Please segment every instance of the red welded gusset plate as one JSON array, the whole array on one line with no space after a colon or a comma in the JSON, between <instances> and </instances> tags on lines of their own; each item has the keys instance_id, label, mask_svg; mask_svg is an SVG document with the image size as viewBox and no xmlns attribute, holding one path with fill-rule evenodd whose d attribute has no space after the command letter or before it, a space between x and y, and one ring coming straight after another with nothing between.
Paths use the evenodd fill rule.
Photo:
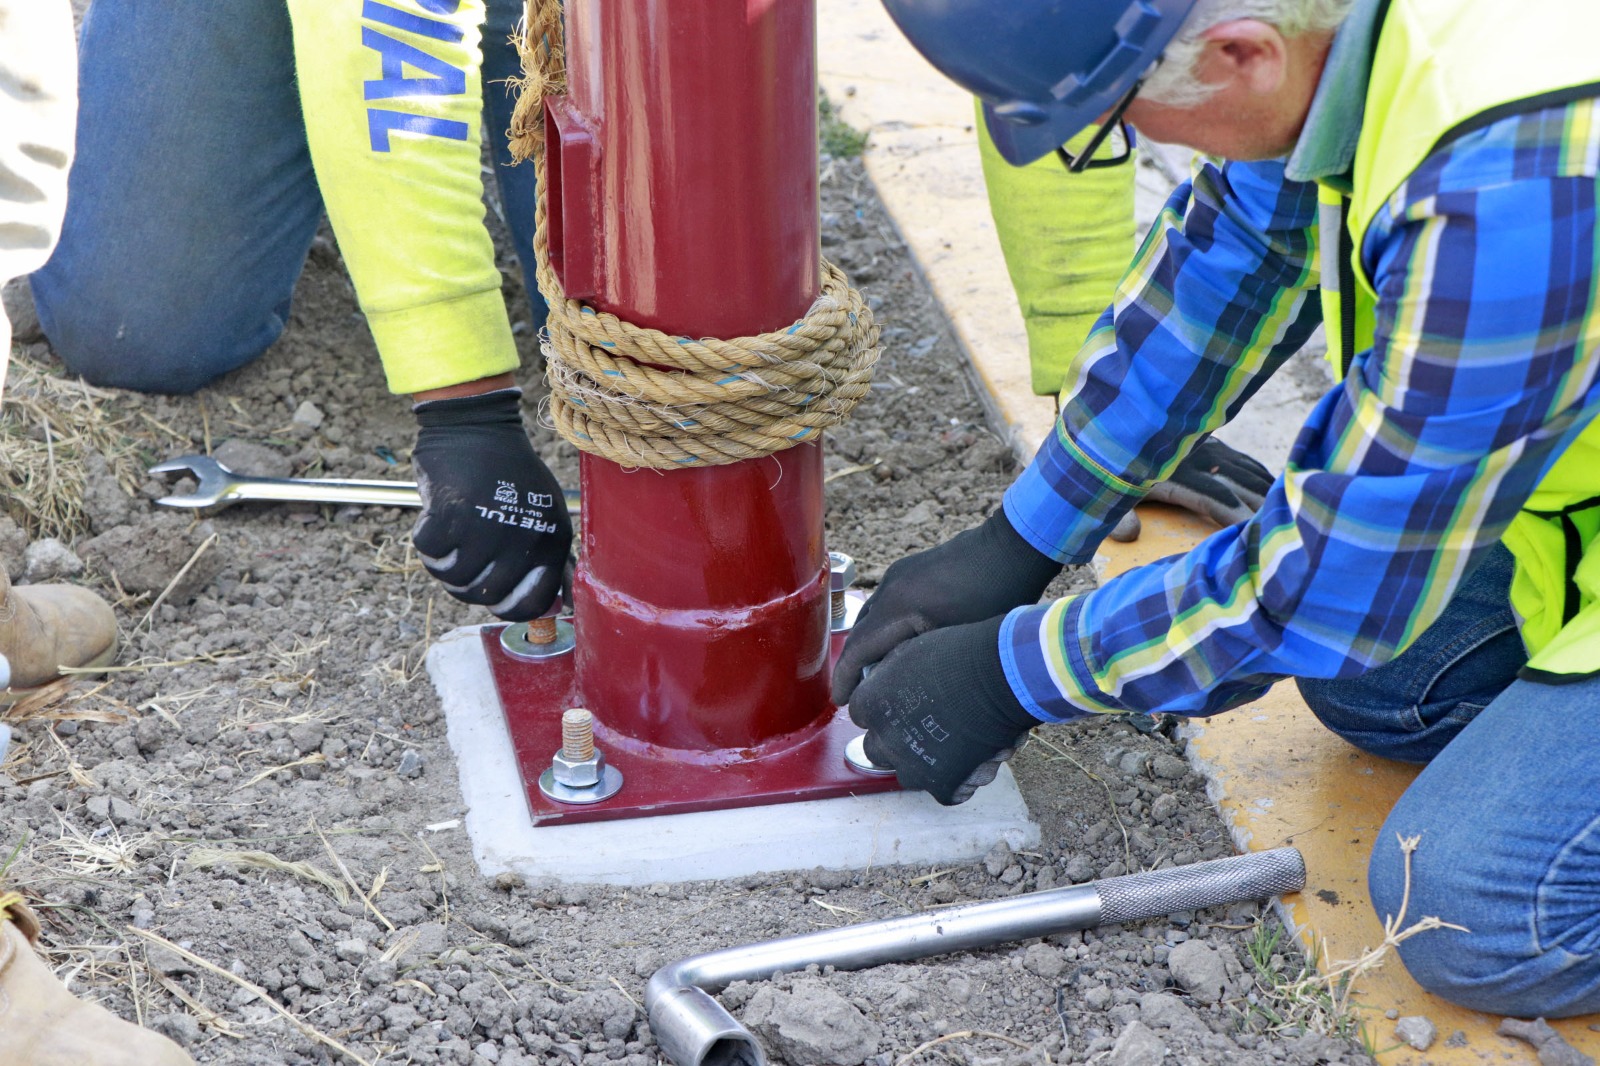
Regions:
<instances>
[{"instance_id":1,"label":"red welded gusset plate","mask_svg":"<svg viewBox=\"0 0 1600 1066\"><path fill-rule=\"evenodd\" d=\"M732 752L687 754L673 749L655 749L607 734L603 721L597 723L596 741L609 763L623 774L624 786L613 798L586 806L558 804L540 793L537 782L561 744L560 716L568 707L585 706L574 676L575 655L569 654L533 663L506 655L500 644L501 626L483 630L483 641L513 746L534 824L567 824L735 808L894 791L899 787L895 777L863 775L844 762L844 746L861 732L841 710L794 744L753 756ZM836 658L840 642L836 637L832 653Z\"/></svg>"}]
</instances>

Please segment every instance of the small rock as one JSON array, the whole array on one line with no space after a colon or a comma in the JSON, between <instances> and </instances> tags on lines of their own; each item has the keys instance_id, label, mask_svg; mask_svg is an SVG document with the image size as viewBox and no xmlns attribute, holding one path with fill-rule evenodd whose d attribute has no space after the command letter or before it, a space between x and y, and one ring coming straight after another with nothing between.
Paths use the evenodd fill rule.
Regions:
<instances>
[{"instance_id":1,"label":"small rock","mask_svg":"<svg viewBox=\"0 0 1600 1066\"><path fill-rule=\"evenodd\" d=\"M149 754L157 750L166 739L163 720L152 714L141 718L135 726L135 740L141 753Z\"/></svg>"},{"instance_id":2,"label":"small rock","mask_svg":"<svg viewBox=\"0 0 1600 1066\"><path fill-rule=\"evenodd\" d=\"M1468 1046L1469 1040L1464 1030L1458 1029L1452 1032L1445 1042L1445 1047L1456 1048L1460 1048Z\"/></svg>"},{"instance_id":3,"label":"small rock","mask_svg":"<svg viewBox=\"0 0 1600 1066\"><path fill-rule=\"evenodd\" d=\"M1091 880L1094 876L1095 870L1091 860L1086 855L1075 855L1068 863L1065 870L1066 877L1074 884L1080 884Z\"/></svg>"},{"instance_id":4,"label":"small rock","mask_svg":"<svg viewBox=\"0 0 1600 1066\"><path fill-rule=\"evenodd\" d=\"M139 825L143 823L143 819L140 815L137 807L129 801L113 796L109 803L109 818L112 823L119 826L126 825Z\"/></svg>"},{"instance_id":5,"label":"small rock","mask_svg":"<svg viewBox=\"0 0 1600 1066\"><path fill-rule=\"evenodd\" d=\"M291 420L294 424L306 426L312 429L320 428L324 420L324 415L321 409L309 399L300 403L293 414Z\"/></svg>"},{"instance_id":6,"label":"small rock","mask_svg":"<svg viewBox=\"0 0 1600 1066\"><path fill-rule=\"evenodd\" d=\"M430 956L436 956L444 952L447 942L447 932L444 924L428 923L413 928L416 934L409 951L405 953L413 963ZM409 936L409 930L401 934Z\"/></svg>"},{"instance_id":7,"label":"small rock","mask_svg":"<svg viewBox=\"0 0 1600 1066\"><path fill-rule=\"evenodd\" d=\"M1156 1028L1205 1031L1207 1027L1195 1012L1179 998L1169 993L1151 992L1142 995L1139 1000L1140 1018L1146 1025Z\"/></svg>"},{"instance_id":8,"label":"small rock","mask_svg":"<svg viewBox=\"0 0 1600 1066\"><path fill-rule=\"evenodd\" d=\"M1525 1041L1535 1048L1542 1066L1595 1066L1595 1060L1574 1048L1541 1017L1530 1021L1508 1018L1503 1020L1496 1030L1497 1034Z\"/></svg>"},{"instance_id":9,"label":"small rock","mask_svg":"<svg viewBox=\"0 0 1600 1066\"><path fill-rule=\"evenodd\" d=\"M293 465L290 459L271 447L246 440L230 439L217 446L213 452L213 458L234 472L262 477L289 477L293 472Z\"/></svg>"},{"instance_id":10,"label":"small rock","mask_svg":"<svg viewBox=\"0 0 1600 1066\"><path fill-rule=\"evenodd\" d=\"M320 750L325 738L326 728L324 723L316 721L309 721L291 728L288 737L299 755Z\"/></svg>"},{"instance_id":11,"label":"small rock","mask_svg":"<svg viewBox=\"0 0 1600 1066\"><path fill-rule=\"evenodd\" d=\"M366 942L360 939L339 940L335 945L335 956L344 961L354 964L358 964L365 960L368 950Z\"/></svg>"},{"instance_id":12,"label":"small rock","mask_svg":"<svg viewBox=\"0 0 1600 1066\"><path fill-rule=\"evenodd\" d=\"M1188 773L1188 764L1183 759L1173 755L1163 753L1155 757L1151 763L1151 770L1158 779L1167 780L1180 780Z\"/></svg>"},{"instance_id":13,"label":"small rock","mask_svg":"<svg viewBox=\"0 0 1600 1066\"><path fill-rule=\"evenodd\" d=\"M180 1012L158 1015L151 1020L151 1028L169 1037L181 1046L193 1045L201 1040L201 1028L198 1020L192 1015Z\"/></svg>"},{"instance_id":14,"label":"small rock","mask_svg":"<svg viewBox=\"0 0 1600 1066\"><path fill-rule=\"evenodd\" d=\"M474 1048L474 1057L492 1063L498 1063L501 1059L501 1050L499 1046L491 1041L483 1041Z\"/></svg>"},{"instance_id":15,"label":"small rock","mask_svg":"<svg viewBox=\"0 0 1600 1066\"><path fill-rule=\"evenodd\" d=\"M1150 808L1150 816L1153 821L1163 821L1176 813L1178 806L1178 799L1170 793L1164 793L1155 799Z\"/></svg>"},{"instance_id":16,"label":"small rock","mask_svg":"<svg viewBox=\"0 0 1600 1066\"><path fill-rule=\"evenodd\" d=\"M1149 753L1142 751L1129 751L1122 755L1118 761L1117 768L1122 774L1130 776L1138 776L1143 774L1146 767L1150 764L1151 760Z\"/></svg>"},{"instance_id":17,"label":"small rock","mask_svg":"<svg viewBox=\"0 0 1600 1066\"><path fill-rule=\"evenodd\" d=\"M753 995L743 1014L742 1021L784 1060L799 1066L818 1066L824 1064L859 1066L876 1053L883 1033L852 1004L819 980L801 979L793 982L789 993L765 984Z\"/></svg>"},{"instance_id":18,"label":"small rock","mask_svg":"<svg viewBox=\"0 0 1600 1066\"><path fill-rule=\"evenodd\" d=\"M1036 943L1025 949L1023 956L1023 968L1047 981L1059 976L1066 968L1067 962L1064 954L1060 949L1045 943Z\"/></svg>"},{"instance_id":19,"label":"small rock","mask_svg":"<svg viewBox=\"0 0 1600 1066\"><path fill-rule=\"evenodd\" d=\"M298 983L304 988L313 991L321 991L326 985L326 979L321 968L314 963L307 962L300 970L297 976Z\"/></svg>"},{"instance_id":20,"label":"small rock","mask_svg":"<svg viewBox=\"0 0 1600 1066\"><path fill-rule=\"evenodd\" d=\"M569 1032L599 1034L608 1039L621 1039L631 1031L637 1018L637 1011L634 1004L620 992L609 989L584 993L566 1005L565 1025Z\"/></svg>"},{"instance_id":21,"label":"small rock","mask_svg":"<svg viewBox=\"0 0 1600 1066\"><path fill-rule=\"evenodd\" d=\"M1159 1066L1165 1055L1165 1047L1157 1035L1138 1020L1128 1024L1113 1046L1107 1061L1112 1066Z\"/></svg>"},{"instance_id":22,"label":"small rock","mask_svg":"<svg viewBox=\"0 0 1600 1066\"><path fill-rule=\"evenodd\" d=\"M1419 1051L1427 1051L1432 1045L1437 1035L1437 1029L1433 1022L1425 1016L1406 1016L1397 1021L1394 1031L1397 1038Z\"/></svg>"},{"instance_id":23,"label":"small rock","mask_svg":"<svg viewBox=\"0 0 1600 1066\"><path fill-rule=\"evenodd\" d=\"M389 1029L401 1032L408 1032L416 1028L422 1019L419 1012L413 1007L405 1003L397 1003L386 1008L381 1012L381 1016Z\"/></svg>"},{"instance_id":24,"label":"small rock","mask_svg":"<svg viewBox=\"0 0 1600 1066\"><path fill-rule=\"evenodd\" d=\"M23 578L30 583L43 583L81 575L85 569L85 563L63 543L56 538L45 538L28 545L23 554Z\"/></svg>"},{"instance_id":25,"label":"small rock","mask_svg":"<svg viewBox=\"0 0 1600 1066\"><path fill-rule=\"evenodd\" d=\"M1384 1011L1384 1017L1388 1020L1393 1021L1399 1019L1399 1013L1397 1009L1393 1008L1390 1008Z\"/></svg>"},{"instance_id":26,"label":"small rock","mask_svg":"<svg viewBox=\"0 0 1600 1066\"><path fill-rule=\"evenodd\" d=\"M1191 940L1172 946L1168 960L1169 969L1175 982L1201 1003L1214 1004L1221 1000L1227 985L1226 967L1221 954L1209 944L1199 940Z\"/></svg>"},{"instance_id":27,"label":"small rock","mask_svg":"<svg viewBox=\"0 0 1600 1066\"><path fill-rule=\"evenodd\" d=\"M907 511L900 519L901 524L907 526L913 526L931 523L935 517L931 502L924 500Z\"/></svg>"},{"instance_id":28,"label":"small rock","mask_svg":"<svg viewBox=\"0 0 1600 1066\"><path fill-rule=\"evenodd\" d=\"M1014 862L1013 853L1005 841L1000 841L986 855L984 861L985 868L991 877L999 878Z\"/></svg>"},{"instance_id":29,"label":"small rock","mask_svg":"<svg viewBox=\"0 0 1600 1066\"><path fill-rule=\"evenodd\" d=\"M0 301L11 324L13 342L19 344L33 344L45 339L37 314L28 277L19 277L6 282L0 293Z\"/></svg>"},{"instance_id":30,"label":"small rock","mask_svg":"<svg viewBox=\"0 0 1600 1066\"><path fill-rule=\"evenodd\" d=\"M402 755L396 770L398 776L409 778L416 778L422 775L425 763L424 757L414 749L407 749Z\"/></svg>"},{"instance_id":31,"label":"small rock","mask_svg":"<svg viewBox=\"0 0 1600 1066\"><path fill-rule=\"evenodd\" d=\"M0 554L3 558L8 575L14 581L21 578L23 573L23 555L29 543L28 535L8 516L0 515Z\"/></svg>"},{"instance_id":32,"label":"small rock","mask_svg":"<svg viewBox=\"0 0 1600 1066\"><path fill-rule=\"evenodd\" d=\"M192 964L172 950L156 945L150 945L147 950L147 962L158 973L168 977L190 975L196 972Z\"/></svg>"},{"instance_id":33,"label":"small rock","mask_svg":"<svg viewBox=\"0 0 1600 1066\"><path fill-rule=\"evenodd\" d=\"M1108 1007L1112 1000L1112 993L1109 987L1102 985L1097 985L1085 991L1083 995L1083 1001L1090 1010L1103 1011Z\"/></svg>"}]
</instances>

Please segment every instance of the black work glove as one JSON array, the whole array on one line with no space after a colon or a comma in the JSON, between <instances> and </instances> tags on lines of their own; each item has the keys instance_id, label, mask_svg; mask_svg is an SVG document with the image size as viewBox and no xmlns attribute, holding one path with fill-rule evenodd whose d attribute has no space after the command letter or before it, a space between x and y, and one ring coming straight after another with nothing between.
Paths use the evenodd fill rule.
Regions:
<instances>
[{"instance_id":1,"label":"black work glove","mask_svg":"<svg viewBox=\"0 0 1600 1066\"><path fill-rule=\"evenodd\" d=\"M852 721L868 730L864 743L865 754L877 765L894 769L903 788L927 791L942 805L965 803L979 787L993 781L1001 763L1015 754L1038 721L1016 700L1001 666L998 642L1003 615L972 624L941 628L902 643L857 686L849 708Z\"/></svg>"},{"instance_id":2,"label":"black work glove","mask_svg":"<svg viewBox=\"0 0 1600 1066\"><path fill-rule=\"evenodd\" d=\"M484 606L499 617L516 623L545 615L560 592L572 540L572 526L561 487L532 448L519 413L520 388L472 396L422 402L412 408L420 427L412 460L424 509L411 535L424 567L458 600Z\"/></svg>"},{"instance_id":3,"label":"black work glove","mask_svg":"<svg viewBox=\"0 0 1600 1066\"><path fill-rule=\"evenodd\" d=\"M879 587L862 608L833 672L832 691L835 705L848 704L865 668L872 666L905 640L944 627L976 622L1004 614L1018 606L1036 603L1063 566L1037 550L1018 535L1000 507L984 523L928 550L898 560L888 568Z\"/></svg>"},{"instance_id":4,"label":"black work glove","mask_svg":"<svg viewBox=\"0 0 1600 1066\"><path fill-rule=\"evenodd\" d=\"M1274 479L1270 471L1255 459L1206 434L1201 437L1192 451L1182 460L1169 478L1153 487L1147 495L1148 499L1181 507L1226 527L1247 520L1259 509Z\"/></svg>"}]
</instances>

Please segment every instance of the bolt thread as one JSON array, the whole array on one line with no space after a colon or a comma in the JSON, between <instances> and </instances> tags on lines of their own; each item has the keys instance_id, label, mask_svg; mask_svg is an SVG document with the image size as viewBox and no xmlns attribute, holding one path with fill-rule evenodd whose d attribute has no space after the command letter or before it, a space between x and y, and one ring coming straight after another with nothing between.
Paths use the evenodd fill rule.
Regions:
<instances>
[{"instance_id":1,"label":"bolt thread","mask_svg":"<svg viewBox=\"0 0 1600 1066\"><path fill-rule=\"evenodd\" d=\"M593 757L595 752L593 729L593 716L589 710L581 708L574 708L564 711L562 718L562 752L564 757L571 761L584 761Z\"/></svg>"},{"instance_id":2,"label":"bolt thread","mask_svg":"<svg viewBox=\"0 0 1600 1066\"><path fill-rule=\"evenodd\" d=\"M846 615L847 610L846 593L842 591L831 592L831 604L832 620L837 621L842 620Z\"/></svg>"},{"instance_id":3,"label":"bolt thread","mask_svg":"<svg viewBox=\"0 0 1600 1066\"><path fill-rule=\"evenodd\" d=\"M535 618L528 622L526 634L528 642L532 644L545 645L553 643L557 637L557 620L553 617Z\"/></svg>"}]
</instances>

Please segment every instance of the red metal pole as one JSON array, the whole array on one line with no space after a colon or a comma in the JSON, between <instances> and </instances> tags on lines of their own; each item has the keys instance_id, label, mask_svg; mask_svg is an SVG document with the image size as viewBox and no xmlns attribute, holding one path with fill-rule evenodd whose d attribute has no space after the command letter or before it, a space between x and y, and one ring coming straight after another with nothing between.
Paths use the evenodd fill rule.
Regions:
<instances>
[{"instance_id":1,"label":"red metal pole","mask_svg":"<svg viewBox=\"0 0 1600 1066\"><path fill-rule=\"evenodd\" d=\"M568 292L627 321L679 335L729 338L777 330L802 317L819 292L814 0L568 0L565 11L569 96L550 105L551 256ZM820 446L812 444L727 466L676 471L628 470L592 455L582 455L583 549L574 587L578 640L576 687L607 731L648 745L696 752L771 748L827 715L828 613Z\"/></svg>"}]
</instances>

